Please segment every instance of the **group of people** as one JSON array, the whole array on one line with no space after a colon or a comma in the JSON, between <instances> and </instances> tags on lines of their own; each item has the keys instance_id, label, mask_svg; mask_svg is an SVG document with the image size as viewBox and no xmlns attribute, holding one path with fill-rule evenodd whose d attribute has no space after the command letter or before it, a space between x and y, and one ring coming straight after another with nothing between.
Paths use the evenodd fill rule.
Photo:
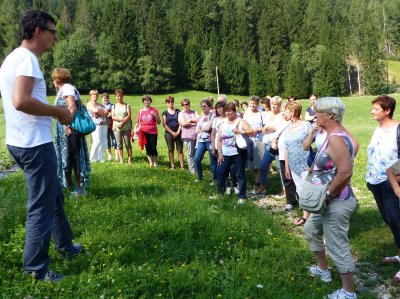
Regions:
<instances>
[{"instance_id":1,"label":"group of people","mask_svg":"<svg viewBox=\"0 0 400 299\"><path fill-rule=\"evenodd\" d=\"M65 68L56 68L51 75L57 92L54 106L47 103L45 82L37 60L43 53L50 51L57 40L54 18L41 10L28 10L21 18L22 45L8 55L0 69L0 90L2 95L6 125L6 142L8 150L19 167L23 169L28 192L28 197L24 262L25 273L37 280L56 282L64 276L49 270L49 247L51 235L58 251L66 258L71 258L83 252L83 245L72 242L73 235L64 211L64 188L72 188L75 180L75 193L84 194L89 181L90 162L104 162L104 151L112 159L111 147L116 148L116 160L123 162L123 143L127 151L128 163L132 162L131 139L137 139L141 147L145 147L150 167L158 167L157 136L157 124L163 123L171 168L175 168L174 151L176 147L180 167L184 168L183 150L185 146L189 171L197 176L196 183L203 182L202 160L207 150L209 156L212 178L212 185L216 184L217 195L209 197L214 199L233 191L242 203L246 200L247 192L246 168L253 172L255 185L253 194L265 194L268 189L268 174L272 171L271 164L276 159L282 186L282 194L286 194L286 211L293 211L306 179L315 185L330 183L325 199L326 209L322 214L304 212L295 224L303 226L310 250L314 252L317 264L308 268L309 274L327 283L332 280L326 257L326 248L341 276L342 288L331 294L327 298L356 298L353 274L355 268L350 251L348 234L350 218L356 207L356 199L350 184L355 156L359 146L352 134L341 124L345 108L341 99L330 97L318 98L313 94L310 98L311 105L302 119L302 105L292 96L283 108L280 96L260 98L252 95L247 103L227 102L226 96L220 94L214 107L212 97L201 101L201 114L190 108L190 99L181 100L182 111L174 107L174 97L168 96L165 100L167 107L160 118L158 110L151 106L152 98L147 95L142 96L143 107L139 111L133 126L130 105L123 101L123 90L115 90L116 103L112 106L107 93L102 95L102 103L98 103L99 92L91 90L87 109L97 128L91 135L92 145L89 155L85 137L70 127L74 114L82 108L82 100L76 88L70 84L70 72ZM379 96L372 101L372 117L379 123L369 143L366 182L376 201L381 216L392 232L399 253L382 259L386 263L400 263L400 189L397 177L400 173L400 124L392 118L397 101L388 96ZM57 119L54 144L52 136L52 118ZM400 270L393 278L400 283ZM76 179L72 180L72 170Z\"/></svg>"}]
</instances>

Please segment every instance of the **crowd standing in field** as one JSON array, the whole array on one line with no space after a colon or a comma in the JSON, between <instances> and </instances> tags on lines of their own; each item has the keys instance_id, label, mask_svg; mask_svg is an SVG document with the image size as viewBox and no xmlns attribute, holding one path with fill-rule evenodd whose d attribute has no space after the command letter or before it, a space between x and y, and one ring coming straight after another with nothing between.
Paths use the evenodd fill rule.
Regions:
<instances>
[{"instance_id":1,"label":"crowd standing in field","mask_svg":"<svg viewBox=\"0 0 400 299\"><path fill-rule=\"evenodd\" d=\"M115 90L115 104L111 104L108 93L102 94L102 103L98 103L99 93L96 89L90 90L87 108L96 128L91 134L92 145L89 155L85 137L69 125L83 104L79 92L70 82L71 75L66 68L56 68L51 75L57 92L54 107L47 104L44 79L39 67L38 57L45 52L50 51L56 40L55 20L46 13L34 10L25 13L21 19L23 43L7 57L0 70L0 88L3 98L6 123L6 143L11 156L24 171L28 192L28 205L24 259L24 268L34 279L55 282L64 277L49 270L48 250L52 233L57 248L65 257L70 258L83 252L82 245L72 243L73 236L63 209L64 197L62 188L71 189L71 195L86 196L92 162L105 163L104 152L112 162L112 147L117 161L124 163L123 147L125 143L129 163L133 162L132 141L137 140L141 149L145 148L150 167L158 167L158 125L162 122L168 151L169 167L174 170L176 148L180 168L184 170L184 147L189 171L193 176L193 183L205 183L202 162L207 151L210 163L211 186L216 185L216 193L208 198L214 201L234 192L240 205L245 203L248 195L257 196L269 194L268 174L275 174L272 164L276 161L282 189L276 198L286 197L285 212L291 212L298 204L298 196L308 182L314 185L330 184L324 198L326 206L323 213L310 213L304 210L302 217L294 222L299 226L303 225L310 250L314 252L317 264L308 268L309 274L327 283L332 280L326 257L325 247L341 275L342 287L327 298L356 298L353 274L355 267L351 256L348 234L350 218L356 207L356 199L349 182L353 173L353 164L359 145L352 134L341 124L345 108L341 99L333 97L319 98L313 93L303 121L302 106L293 95L284 105L281 96L249 97L248 102L228 101L227 96L220 94L215 105L212 96L202 100L200 114L190 108L190 99L184 98L180 103L182 110L175 108L175 100L171 95L165 98L167 108L160 117L158 110L152 106L153 99L147 94L142 97L143 107L138 111L133 127L131 107L124 100L124 93L119 88ZM379 96L372 101L372 116L380 125L375 130L368 148L368 158L366 178L368 189L372 192L383 220L391 229L398 253L383 259L383 263L400 263L400 188L396 177L400 172L400 125L393 117L396 101L388 96ZM56 119L55 141L53 147L51 116ZM400 283L400 271L393 278ZM246 168L252 176L251 180L246 177ZM249 181L253 181L253 187L246 189ZM75 176L75 185L72 178L72 170ZM24 134L20 134L22 126Z\"/></svg>"}]
</instances>

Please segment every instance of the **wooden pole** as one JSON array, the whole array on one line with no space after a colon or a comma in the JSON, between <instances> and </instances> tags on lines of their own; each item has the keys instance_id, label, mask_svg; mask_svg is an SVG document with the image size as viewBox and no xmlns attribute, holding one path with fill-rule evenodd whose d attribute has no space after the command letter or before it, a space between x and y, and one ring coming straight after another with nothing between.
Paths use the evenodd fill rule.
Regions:
<instances>
[{"instance_id":1,"label":"wooden pole","mask_svg":"<svg viewBox=\"0 0 400 299\"><path fill-rule=\"evenodd\" d=\"M217 87L218 97L220 93L219 87L219 83L218 72L218 68L216 65L216 77Z\"/></svg>"}]
</instances>

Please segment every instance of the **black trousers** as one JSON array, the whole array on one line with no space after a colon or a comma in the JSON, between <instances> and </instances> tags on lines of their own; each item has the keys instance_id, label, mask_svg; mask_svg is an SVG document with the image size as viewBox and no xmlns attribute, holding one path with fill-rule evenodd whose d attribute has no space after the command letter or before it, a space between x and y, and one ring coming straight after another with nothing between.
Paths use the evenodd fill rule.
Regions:
<instances>
[{"instance_id":1,"label":"black trousers","mask_svg":"<svg viewBox=\"0 0 400 299\"><path fill-rule=\"evenodd\" d=\"M293 179L287 179L285 175L285 162L284 160L280 160L280 170L283 181L285 191L286 195L286 199L287 199L286 203L295 206L297 203L296 187L294 182Z\"/></svg>"}]
</instances>

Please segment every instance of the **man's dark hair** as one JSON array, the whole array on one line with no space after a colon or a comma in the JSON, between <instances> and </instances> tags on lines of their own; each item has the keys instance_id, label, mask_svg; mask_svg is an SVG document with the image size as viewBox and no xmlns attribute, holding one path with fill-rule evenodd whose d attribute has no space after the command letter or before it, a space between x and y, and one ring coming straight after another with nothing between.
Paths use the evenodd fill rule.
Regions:
<instances>
[{"instance_id":1,"label":"man's dark hair","mask_svg":"<svg viewBox=\"0 0 400 299\"><path fill-rule=\"evenodd\" d=\"M48 23L50 22L54 24L56 24L56 22L54 18L49 14L43 11L39 10L28 10L23 13L23 14L20 19L21 29L21 35L22 39L28 39L28 40L32 39L34 31L38 27L45 29L48 28Z\"/></svg>"}]
</instances>

